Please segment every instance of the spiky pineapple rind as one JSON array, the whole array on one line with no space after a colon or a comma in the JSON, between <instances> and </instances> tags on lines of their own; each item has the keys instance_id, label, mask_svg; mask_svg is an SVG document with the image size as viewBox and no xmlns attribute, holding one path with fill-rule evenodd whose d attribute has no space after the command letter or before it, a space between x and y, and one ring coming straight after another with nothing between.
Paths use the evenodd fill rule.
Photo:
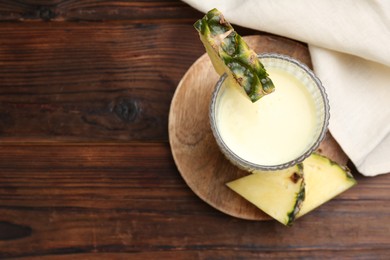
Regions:
<instances>
[{"instance_id":1,"label":"spiky pineapple rind","mask_svg":"<svg viewBox=\"0 0 390 260\"><path fill-rule=\"evenodd\" d=\"M291 226L294 222L301 208L305 198L305 186L304 177L303 164L299 163L301 164L297 164L297 166L299 173L296 173L300 176L298 177L303 179L303 181L301 183L301 187L299 192L296 195L296 202L291 212L288 213L288 221L286 224L287 226Z\"/></svg>"},{"instance_id":2,"label":"spiky pineapple rind","mask_svg":"<svg viewBox=\"0 0 390 260\"><path fill-rule=\"evenodd\" d=\"M274 91L274 85L264 67L253 50L251 50L243 39L225 19L221 12L216 9L212 9L201 19L196 22L194 26L199 33L202 41L211 59L215 69L220 75L226 71L228 75L235 79L239 86L242 87L252 102L255 102L265 95ZM223 61L223 65L216 61L215 55L211 54L211 50Z\"/></svg>"}]
</instances>

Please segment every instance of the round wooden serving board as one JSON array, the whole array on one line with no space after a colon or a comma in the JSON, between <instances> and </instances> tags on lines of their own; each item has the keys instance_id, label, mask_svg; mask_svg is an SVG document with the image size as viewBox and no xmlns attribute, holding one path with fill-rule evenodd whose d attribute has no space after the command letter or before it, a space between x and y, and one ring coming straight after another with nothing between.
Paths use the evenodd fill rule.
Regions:
<instances>
[{"instance_id":1,"label":"round wooden serving board","mask_svg":"<svg viewBox=\"0 0 390 260\"><path fill-rule=\"evenodd\" d=\"M249 174L233 166L220 152L212 134L208 117L211 94L219 77L214 70L207 54L204 54L192 65L183 77L176 90L171 105L169 117L169 138L173 156L178 169L187 184L196 195L215 208L234 217L251 220L267 220L271 218L228 188L225 183ZM291 56L311 67L310 55L305 45L288 39L274 36L248 36L244 38L250 47L258 53L267 52L275 52ZM328 134L319 149L323 153L332 159L342 164L346 164L347 158L333 138Z\"/></svg>"}]
</instances>

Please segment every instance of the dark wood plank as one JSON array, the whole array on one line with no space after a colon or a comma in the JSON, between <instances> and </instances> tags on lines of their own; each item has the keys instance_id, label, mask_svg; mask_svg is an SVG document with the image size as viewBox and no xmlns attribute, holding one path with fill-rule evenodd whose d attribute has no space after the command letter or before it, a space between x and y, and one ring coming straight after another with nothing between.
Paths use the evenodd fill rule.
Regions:
<instances>
[{"instance_id":1,"label":"dark wood plank","mask_svg":"<svg viewBox=\"0 0 390 260\"><path fill-rule=\"evenodd\" d=\"M78 21L127 20L173 20L191 21L200 17L200 13L186 4L178 0L156 0L152 1L144 0L131 1L99 0L37 0L24 0L20 1L6 0L0 1L0 20L7 21L27 20Z\"/></svg>"},{"instance_id":2,"label":"dark wood plank","mask_svg":"<svg viewBox=\"0 0 390 260\"><path fill-rule=\"evenodd\" d=\"M125 141L143 140L152 141L168 139L167 129L169 105L175 89L181 78L193 62L204 53L204 49L192 24L166 24L115 22L89 23L59 22L61 23L30 22L32 23L2 23L0 34L7 37L0 37L0 141L57 141L61 140L74 141L120 140Z\"/></svg>"},{"instance_id":3,"label":"dark wood plank","mask_svg":"<svg viewBox=\"0 0 390 260\"><path fill-rule=\"evenodd\" d=\"M7 35L0 38L0 137L1 141L14 140L40 141L65 140L167 140L167 124L170 101L178 82L189 67L204 51L196 32L191 25L171 24L135 24L124 22L82 23L60 22L62 23L1 23L0 35Z\"/></svg>"},{"instance_id":4,"label":"dark wood plank","mask_svg":"<svg viewBox=\"0 0 390 260\"><path fill-rule=\"evenodd\" d=\"M390 175L368 178L357 175L358 185L296 222L293 227L287 228L274 221L259 222L247 221L230 217L212 208L195 196L185 184L176 170L168 143L130 144L64 144L0 145L0 234L8 233L0 237L0 257L37 257L63 254L72 256L97 258L94 253L106 253L101 256L114 257L117 252L122 257L169 257L176 254L183 259L206 258L215 255L225 258L238 256L247 257L332 257L336 252L339 257L365 257L373 259L385 259L390 249L389 234L390 230L389 207L390 195L387 188L390 184Z\"/></svg>"},{"instance_id":5,"label":"dark wood plank","mask_svg":"<svg viewBox=\"0 0 390 260\"><path fill-rule=\"evenodd\" d=\"M204 259L288 259L334 259L336 255L340 259L365 259L386 260L390 258L390 253L388 249L380 250L375 250L374 254L372 250L351 250L349 252L333 250L313 251L309 249L307 250L296 251L292 254L289 254L285 251L272 251L274 250L265 251L249 249L245 250L237 250L236 248L222 249L217 248L215 249L201 250L199 249L191 251L182 249L174 251L153 251L143 252L121 253L85 253L65 255L55 255L33 257L29 257L28 259L39 260L53 259L53 257L60 260L65 259L83 260L86 259L92 260L97 259L111 259L126 260L130 259L134 260L157 259L193 260Z\"/></svg>"}]
</instances>

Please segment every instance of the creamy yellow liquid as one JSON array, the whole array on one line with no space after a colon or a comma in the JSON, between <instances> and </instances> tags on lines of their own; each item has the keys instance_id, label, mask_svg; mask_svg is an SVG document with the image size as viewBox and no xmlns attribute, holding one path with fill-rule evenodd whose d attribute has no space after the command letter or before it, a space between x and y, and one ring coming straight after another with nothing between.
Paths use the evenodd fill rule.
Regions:
<instances>
[{"instance_id":1,"label":"creamy yellow liquid","mask_svg":"<svg viewBox=\"0 0 390 260\"><path fill-rule=\"evenodd\" d=\"M242 93L236 86L226 86L220 96L216 114L218 129L223 140L230 149L236 154L242 158L250 162L263 165L275 165L285 163L299 157L311 143L314 137L316 124L316 115L314 102L310 94L303 84L291 75L279 69L269 68L267 70L275 86L275 92L268 95L253 103L246 97ZM225 80L226 84L230 81Z\"/></svg>"}]
</instances>

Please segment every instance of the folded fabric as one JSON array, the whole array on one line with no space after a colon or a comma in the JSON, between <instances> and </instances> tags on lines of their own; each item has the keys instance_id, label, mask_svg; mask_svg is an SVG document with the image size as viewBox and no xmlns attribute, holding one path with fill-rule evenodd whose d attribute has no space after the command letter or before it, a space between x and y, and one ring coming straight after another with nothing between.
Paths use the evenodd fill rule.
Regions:
<instances>
[{"instance_id":1,"label":"folded fabric","mask_svg":"<svg viewBox=\"0 0 390 260\"><path fill-rule=\"evenodd\" d=\"M339 1L335 0L282 0L278 1L270 0L182 0L200 11L206 12L213 8L218 8L231 23L246 27L287 37L308 43L314 70L322 81L327 91L331 107L331 116L329 128L331 133L361 173L367 176L374 176L379 174L390 173L390 1L354 0Z\"/></svg>"}]
</instances>

